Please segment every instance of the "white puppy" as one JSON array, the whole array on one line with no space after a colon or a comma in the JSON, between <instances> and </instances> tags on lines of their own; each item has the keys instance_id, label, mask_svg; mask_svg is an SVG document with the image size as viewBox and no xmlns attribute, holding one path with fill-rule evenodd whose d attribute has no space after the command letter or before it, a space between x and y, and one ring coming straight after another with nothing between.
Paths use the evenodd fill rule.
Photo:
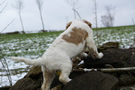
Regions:
<instances>
[{"instance_id":1,"label":"white puppy","mask_svg":"<svg viewBox=\"0 0 135 90\"><path fill-rule=\"evenodd\" d=\"M65 84L72 80L69 77L70 73L72 69L72 58L73 58L81 53L86 49L84 48L89 48L89 51L93 58L95 58L99 59L103 57L103 55L102 53L98 53L97 48L94 42L93 37L93 32L91 28L91 23L85 20L73 20L72 22L68 23L65 31L60 35L56 38L56 39L50 46L46 51L41 58L35 59L33 60L24 58L16 57L14 57L10 58L16 61L20 61L25 63L29 65L40 66L42 66L42 68L44 80L41 88L43 89L41 90L50 90L50 86L55 76L55 72L58 70L62 72L61 73L59 79L63 84Z\"/></svg>"}]
</instances>

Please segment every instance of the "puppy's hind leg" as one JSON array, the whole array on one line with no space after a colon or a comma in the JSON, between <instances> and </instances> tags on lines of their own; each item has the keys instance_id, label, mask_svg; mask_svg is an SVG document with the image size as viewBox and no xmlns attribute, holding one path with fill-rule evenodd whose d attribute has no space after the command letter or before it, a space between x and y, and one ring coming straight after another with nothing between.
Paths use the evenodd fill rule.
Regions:
<instances>
[{"instance_id":1,"label":"puppy's hind leg","mask_svg":"<svg viewBox=\"0 0 135 90\"><path fill-rule=\"evenodd\" d=\"M62 66L61 73L59 79L63 84L65 84L71 81L71 79L69 77L70 74L72 69L72 63L66 63L66 64ZM70 59L70 61L71 61L71 60Z\"/></svg>"},{"instance_id":2,"label":"puppy's hind leg","mask_svg":"<svg viewBox=\"0 0 135 90\"><path fill-rule=\"evenodd\" d=\"M53 80L55 76L55 72L52 72L46 71L44 67L42 65L43 78L43 83L41 87L41 90L50 90L50 87Z\"/></svg>"}]
</instances>

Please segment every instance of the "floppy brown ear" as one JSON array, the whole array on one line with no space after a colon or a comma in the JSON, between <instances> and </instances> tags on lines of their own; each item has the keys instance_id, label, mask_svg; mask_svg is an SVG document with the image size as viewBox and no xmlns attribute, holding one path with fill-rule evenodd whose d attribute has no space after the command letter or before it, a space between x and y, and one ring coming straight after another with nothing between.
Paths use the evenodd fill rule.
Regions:
<instances>
[{"instance_id":1,"label":"floppy brown ear","mask_svg":"<svg viewBox=\"0 0 135 90\"><path fill-rule=\"evenodd\" d=\"M82 20L91 28L92 28L92 24L86 20Z\"/></svg>"},{"instance_id":2,"label":"floppy brown ear","mask_svg":"<svg viewBox=\"0 0 135 90\"><path fill-rule=\"evenodd\" d=\"M66 29L68 29L68 28L72 23L73 22L69 22L68 24L67 22Z\"/></svg>"}]
</instances>

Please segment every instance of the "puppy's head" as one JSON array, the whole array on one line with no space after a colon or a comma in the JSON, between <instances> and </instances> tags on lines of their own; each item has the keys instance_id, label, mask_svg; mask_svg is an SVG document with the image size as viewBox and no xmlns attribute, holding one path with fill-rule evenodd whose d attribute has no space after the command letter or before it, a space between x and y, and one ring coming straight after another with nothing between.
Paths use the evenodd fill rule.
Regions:
<instances>
[{"instance_id":1,"label":"puppy's head","mask_svg":"<svg viewBox=\"0 0 135 90\"><path fill-rule=\"evenodd\" d=\"M86 20L82 20L83 22L87 24L90 28L92 28L92 24ZM73 22L69 22L68 24L67 22L66 29L70 28L69 27L72 23Z\"/></svg>"},{"instance_id":2,"label":"puppy's head","mask_svg":"<svg viewBox=\"0 0 135 90\"><path fill-rule=\"evenodd\" d=\"M92 24L86 20L83 20L83 22L87 24L90 28L92 28Z\"/></svg>"}]
</instances>

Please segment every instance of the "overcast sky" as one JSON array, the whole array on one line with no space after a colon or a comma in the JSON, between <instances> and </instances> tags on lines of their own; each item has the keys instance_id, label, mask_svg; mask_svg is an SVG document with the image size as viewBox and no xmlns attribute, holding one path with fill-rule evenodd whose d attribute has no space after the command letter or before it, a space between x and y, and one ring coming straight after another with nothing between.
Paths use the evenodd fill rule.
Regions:
<instances>
[{"instance_id":1,"label":"overcast sky","mask_svg":"<svg viewBox=\"0 0 135 90\"><path fill-rule=\"evenodd\" d=\"M44 23L46 31L47 30L64 30L65 28L66 23L74 19L74 15L72 9L72 7L65 1L67 0L44 0L43 13ZM105 14L105 6L114 6L115 8L115 17L114 26L127 25L133 25L133 23L132 19L134 19L135 21L135 0L97 0L97 4L98 20L98 26L100 27L104 26L101 23L100 18L101 20L101 16ZM0 32L14 19L13 23L8 26L6 30L3 31L3 32L20 31L22 30L19 18L17 11L13 6L15 6L17 0L7 0L1 5L0 6L0 12L4 6L8 3L8 5L0 15ZM22 14L22 17L24 25L25 30L28 31L40 30L42 29L42 25L40 20L39 13L35 0L22 0L24 3L24 7L21 14ZM87 20L89 21L95 26L94 14L93 13L94 4L94 0L79 0L78 4L77 5L77 10L82 18ZM5 0L0 0L0 4L1 3Z\"/></svg>"}]
</instances>

